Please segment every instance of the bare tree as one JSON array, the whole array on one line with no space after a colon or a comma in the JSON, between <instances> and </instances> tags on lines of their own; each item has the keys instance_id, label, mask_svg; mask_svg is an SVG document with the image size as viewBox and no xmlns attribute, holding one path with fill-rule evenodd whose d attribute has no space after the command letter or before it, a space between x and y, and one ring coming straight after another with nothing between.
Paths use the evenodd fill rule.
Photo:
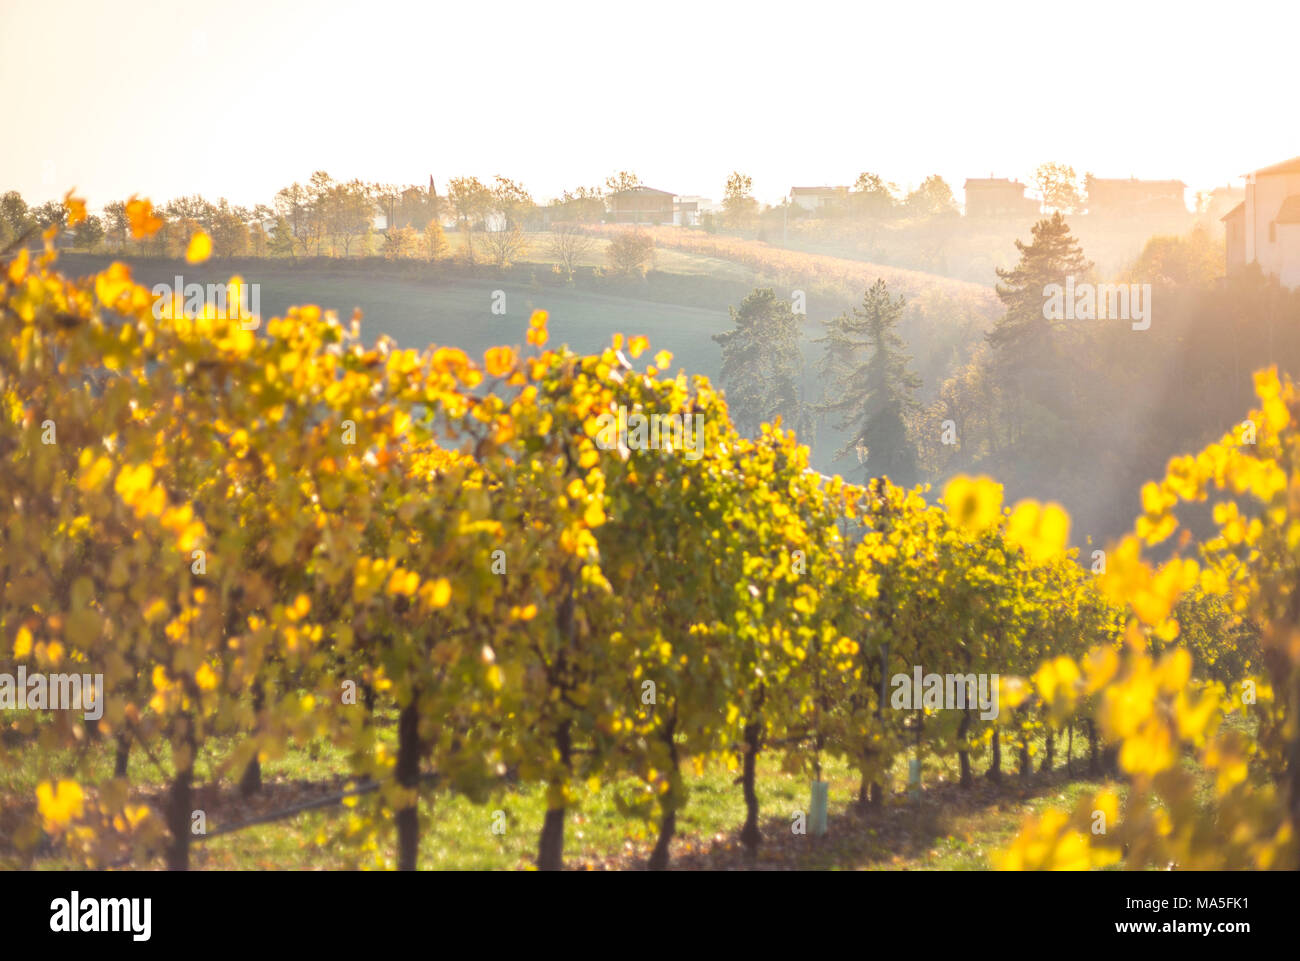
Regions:
<instances>
[{"instance_id":1,"label":"bare tree","mask_svg":"<svg viewBox=\"0 0 1300 961\"><path fill-rule=\"evenodd\" d=\"M523 229L523 219L534 206L534 201L522 185L498 175L487 194L484 242L494 264L499 267L507 267L526 250L526 241Z\"/></svg>"},{"instance_id":2,"label":"bare tree","mask_svg":"<svg viewBox=\"0 0 1300 961\"><path fill-rule=\"evenodd\" d=\"M330 236L330 228L333 217L332 210L337 198L335 192L336 183L326 171L314 171L307 187L309 202L306 221L308 246L313 247L317 257L324 255L324 247Z\"/></svg>"},{"instance_id":3,"label":"bare tree","mask_svg":"<svg viewBox=\"0 0 1300 961\"><path fill-rule=\"evenodd\" d=\"M342 241L345 257L350 256L352 244L371 229L376 203L369 186L361 181L355 179L347 183L338 184L331 191L329 207L329 228L332 235Z\"/></svg>"},{"instance_id":4,"label":"bare tree","mask_svg":"<svg viewBox=\"0 0 1300 961\"><path fill-rule=\"evenodd\" d=\"M465 236L465 256L471 264L474 260L472 233L475 223L482 219L490 200L491 193L477 178L471 177L451 179L449 187L448 199L450 206L456 217L458 228Z\"/></svg>"},{"instance_id":5,"label":"bare tree","mask_svg":"<svg viewBox=\"0 0 1300 961\"><path fill-rule=\"evenodd\" d=\"M1040 164L1034 173L1034 181L1042 196L1044 206L1049 210L1068 214L1076 212L1083 207L1083 201L1074 169L1071 166L1058 162Z\"/></svg>"},{"instance_id":6,"label":"bare tree","mask_svg":"<svg viewBox=\"0 0 1300 961\"><path fill-rule=\"evenodd\" d=\"M606 178L606 188L609 193L617 193L635 188L642 185L639 176L632 172L626 171L620 171Z\"/></svg>"},{"instance_id":7,"label":"bare tree","mask_svg":"<svg viewBox=\"0 0 1300 961\"><path fill-rule=\"evenodd\" d=\"M575 224L554 224L551 229L551 237L549 245L549 253L555 257L567 279L572 280L579 261L588 254L594 245L595 239Z\"/></svg>"},{"instance_id":8,"label":"bare tree","mask_svg":"<svg viewBox=\"0 0 1300 961\"><path fill-rule=\"evenodd\" d=\"M629 277L644 276L653 261L654 249L654 239L646 232L638 229L620 231L611 241L606 250L606 257L616 272Z\"/></svg>"},{"instance_id":9,"label":"bare tree","mask_svg":"<svg viewBox=\"0 0 1300 961\"><path fill-rule=\"evenodd\" d=\"M279 190L274 199L274 209L278 217L284 221L288 231L287 236L292 238L291 244L284 238L281 243L288 243L289 252L294 253L300 249L304 255L307 250L307 224L310 201L308 193L298 182Z\"/></svg>"},{"instance_id":10,"label":"bare tree","mask_svg":"<svg viewBox=\"0 0 1300 961\"><path fill-rule=\"evenodd\" d=\"M735 170L729 177L726 183L723 203L725 220L732 229L746 230L751 228L757 215L758 204L751 194L752 188L752 178Z\"/></svg>"}]
</instances>

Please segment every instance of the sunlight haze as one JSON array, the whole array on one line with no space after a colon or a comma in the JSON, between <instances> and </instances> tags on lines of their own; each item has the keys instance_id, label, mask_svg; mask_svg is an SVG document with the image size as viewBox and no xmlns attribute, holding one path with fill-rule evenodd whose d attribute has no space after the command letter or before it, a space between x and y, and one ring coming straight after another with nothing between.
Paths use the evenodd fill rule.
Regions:
<instances>
[{"instance_id":1,"label":"sunlight haze","mask_svg":"<svg viewBox=\"0 0 1300 961\"><path fill-rule=\"evenodd\" d=\"M667 2L620 23L602 3L429 5L374 1L361 13L338 2L271 3L234 0L218 9L131 0L116 5L58 0L0 10L0 83L27 94L8 104L13 119L40 148L0 142L0 176L33 200L53 199L74 185L96 206L136 191L160 199L199 191L247 205L320 168L334 176L405 183L498 173L521 181L539 198L603 180L613 170L634 168L645 183L681 194L719 197L728 171L747 169L759 200L774 203L794 185L850 183L865 168L907 187L937 172L957 188L966 177L1028 177L1037 164L1057 159L1102 177L1179 178L1195 189L1222 185L1263 161L1300 154L1293 129L1274 100L1250 93L1295 91L1293 46L1300 8L1241 2L1210 19L1193 6L1105 2L1064 11L1025 3L886 6L811 2L788 7ZM1247 45L1236 39L1248 24L1270 24Z\"/></svg>"}]
</instances>

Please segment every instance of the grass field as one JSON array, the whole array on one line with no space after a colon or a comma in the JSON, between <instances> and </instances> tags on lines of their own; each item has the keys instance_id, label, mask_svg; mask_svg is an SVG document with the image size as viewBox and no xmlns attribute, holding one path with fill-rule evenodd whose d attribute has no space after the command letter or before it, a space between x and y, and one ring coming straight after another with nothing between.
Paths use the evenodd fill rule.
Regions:
<instances>
[{"instance_id":1,"label":"grass field","mask_svg":"<svg viewBox=\"0 0 1300 961\"><path fill-rule=\"evenodd\" d=\"M724 258L704 256L659 245L654 252L653 269L675 274L705 276L723 280L731 280L753 285L761 281L761 276L748 266ZM525 246L518 259L532 263L555 264L559 261L550 251L551 234L544 232L530 232L525 234ZM578 265L588 267L607 267L606 250L610 242L608 236L592 236L590 249L578 259ZM457 256L463 254L466 236L453 230L446 233L450 255ZM486 257L480 241L475 240L480 260Z\"/></svg>"},{"instance_id":2,"label":"grass field","mask_svg":"<svg viewBox=\"0 0 1300 961\"><path fill-rule=\"evenodd\" d=\"M537 308L549 310L551 344L565 343L582 353L607 347L612 334L647 335L654 351L665 349L674 354L673 368L717 380L722 356L712 336L730 327L729 311L757 286L773 286L786 298L797 285L807 299L803 344L805 396L817 400L824 386L814 374L823 322L856 305L865 287L882 271L913 302L902 331L914 353L927 397L948 373L948 357L962 357L982 333L991 290L943 277L831 257L800 254L754 242L657 227L654 271L643 281L592 278L591 269L604 267L609 234L595 236L579 267L588 272L576 285L560 283L553 272L549 233L528 233L521 263L501 277L485 266L477 271L405 261L396 264L327 259L298 263L267 257L233 262L247 282L260 284L262 316L282 315L289 306L312 303L334 310L345 320L356 307L363 312L362 330L368 339L387 333L403 348L423 348L431 343L458 347L477 357L489 346L522 343L529 315ZM138 282L172 284L176 275L201 284L224 282L235 269L216 260L203 265L128 256ZM828 473L852 471L857 465L832 457L843 441L843 432L823 423L814 445L814 461ZM60 262L72 274L89 274L103 269L114 259L112 255L65 251ZM447 232L451 258L463 254L464 234ZM504 314L493 311L496 291L504 293Z\"/></svg>"},{"instance_id":3,"label":"grass field","mask_svg":"<svg viewBox=\"0 0 1300 961\"><path fill-rule=\"evenodd\" d=\"M1038 772L1041 743L1033 775L1023 783L1014 772L1014 758L1004 757L1004 782L998 787L979 777L970 791L959 788L957 758L925 758L922 796L914 801L906 794L907 760L901 757L894 771L893 793L879 809L856 809L857 777L835 759L822 767L830 788L828 835L820 838L791 831L793 812L808 810L810 777L781 772L774 756L761 757L757 784L764 840L756 860L748 860L738 838L746 811L736 773L716 764L699 776L688 775L689 797L671 851L673 868L723 870L846 869L988 869L988 854L1009 842L1025 816L1050 806L1069 808L1102 783L1068 776L1061 753L1052 772ZM204 811L214 836L195 842L192 865L195 869L315 870L392 867L394 836L380 833L369 847L349 835L359 815L381 802L374 795L219 835L221 829L337 792L346 784L346 757L324 740L300 747L264 764L264 791L245 802L231 777L214 777L214 763L233 743L218 738L198 761L196 806ZM529 869L532 865L545 809L544 789L504 785L485 805L432 789L421 796L421 869ZM631 782L582 789L582 805L568 813L565 843L565 867L578 870L641 869L654 845L656 825L620 814L614 796L637 787ZM20 746L0 757L0 868L19 866L10 841L15 825L32 811L36 783L70 761L71 755L48 756ZM163 805L165 776L141 751L131 753L130 777L134 796ZM93 779L111 778L112 752L107 745L93 753L101 759ZM78 866L46 852L32 867L62 870ZM1075 737L1074 771L1079 777L1086 768L1083 738ZM393 739L394 719L382 719L381 740ZM984 759L976 757L976 771L984 770ZM377 820L391 825L391 812ZM162 867L160 862L132 868Z\"/></svg>"},{"instance_id":4,"label":"grass field","mask_svg":"<svg viewBox=\"0 0 1300 961\"><path fill-rule=\"evenodd\" d=\"M267 316L283 312L290 304L315 303L337 307L344 318L355 305L364 313L362 329L369 336L388 334L402 347L422 347L430 343L457 346L478 357L488 346L522 343L530 315L535 308L549 311L552 342L566 343L582 353L597 350L609 345L612 332L648 335L655 349L669 349L688 372L716 376L719 362L718 348L709 338L730 325L725 307L713 310L698 307L664 304L588 291L575 291L561 287L540 289L487 280L465 280L450 284L428 285L413 281L306 278L268 274L263 287L263 311ZM493 297L496 290L505 292L505 314L493 314Z\"/></svg>"},{"instance_id":5,"label":"grass field","mask_svg":"<svg viewBox=\"0 0 1300 961\"><path fill-rule=\"evenodd\" d=\"M720 292L714 308L657 301L559 285L542 287L488 278L465 278L426 280L396 277L338 276L300 270L270 260L265 268L244 278L259 283L263 317L283 315L290 306L313 303L337 311L345 322L355 307L363 311L362 329L368 340L387 333L403 348L422 348L432 343L458 347L479 358L487 347L502 344L521 344L533 309L549 310L552 343L566 343L580 352L608 347L612 333L646 334L655 350L666 349L674 353L674 366L714 378L717 374L721 357L712 335L729 327L727 292ZM147 286L173 282L176 272L182 273L186 282L219 283L230 276L219 266L179 267L147 260L132 261L136 280ZM63 262L73 273L88 273L102 269L113 259L101 256L65 255ZM505 314L493 313L494 291L504 291Z\"/></svg>"}]
</instances>

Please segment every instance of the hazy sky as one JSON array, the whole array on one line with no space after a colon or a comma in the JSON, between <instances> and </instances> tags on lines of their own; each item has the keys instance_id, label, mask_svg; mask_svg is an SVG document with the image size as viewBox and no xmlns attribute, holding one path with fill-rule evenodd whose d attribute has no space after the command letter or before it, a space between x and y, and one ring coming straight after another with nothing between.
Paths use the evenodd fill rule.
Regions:
<instances>
[{"instance_id":1,"label":"hazy sky","mask_svg":"<svg viewBox=\"0 0 1300 961\"><path fill-rule=\"evenodd\" d=\"M750 173L759 199L774 202L793 184L849 183L865 169L907 186L937 171L958 191L968 176L1028 177L1038 162L1057 159L1099 176L1177 178L1201 188L1300 154L1295 49L1300 7L1294 0L1174 3L926 2L660 2L644 6L599 2L368 2L232 0L203 5L147 0L0 0L0 87L6 94L0 139L0 189L18 189L31 201L49 200L75 184L95 208L136 191L160 201L193 191L250 205L320 168L337 178L445 184L449 176L502 174L522 181L539 200L628 168L653 187L718 198L732 168Z\"/></svg>"}]
</instances>

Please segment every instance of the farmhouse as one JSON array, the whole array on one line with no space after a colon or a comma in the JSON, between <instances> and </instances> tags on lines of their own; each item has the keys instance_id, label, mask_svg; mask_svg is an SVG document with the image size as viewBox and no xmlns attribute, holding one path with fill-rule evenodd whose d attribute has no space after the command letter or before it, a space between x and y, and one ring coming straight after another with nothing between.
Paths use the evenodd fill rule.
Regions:
<instances>
[{"instance_id":1,"label":"farmhouse","mask_svg":"<svg viewBox=\"0 0 1300 961\"><path fill-rule=\"evenodd\" d=\"M818 186L816 187L792 187L789 196L791 203L815 214L843 206L847 202L849 191L848 186Z\"/></svg>"},{"instance_id":2,"label":"farmhouse","mask_svg":"<svg viewBox=\"0 0 1300 961\"><path fill-rule=\"evenodd\" d=\"M1038 202L1025 196L1026 184L1004 178L989 178L966 179L964 183L966 216L977 219L989 219L1007 217L1035 217L1039 212Z\"/></svg>"},{"instance_id":3,"label":"farmhouse","mask_svg":"<svg viewBox=\"0 0 1300 961\"><path fill-rule=\"evenodd\" d=\"M1088 174L1085 179L1088 213L1095 216L1126 217L1179 214L1187 214L1184 196L1186 185L1178 180L1102 179Z\"/></svg>"},{"instance_id":4,"label":"farmhouse","mask_svg":"<svg viewBox=\"0 0 1300 961\"><path fill-rule=\"evenodd\" d=\"M1283 286L1300 289L1300 156L1246 175L1245 199L1222 218L1225 226L1226 264L1229 273L1254 262L1265 275L1277 278Z\"/></svg>"},{"instance_id":5,"label":"farmhouse","mask_svg":"<svg viewBox=\"0 0 1300 961\"><path fill-rule=\"evenodd\" d=\"M616 223L653 224L674 224L674 194L645 186L638 186L633 188L613 193L608 196L608 221Z\"/></svg>"}]
</instances>

